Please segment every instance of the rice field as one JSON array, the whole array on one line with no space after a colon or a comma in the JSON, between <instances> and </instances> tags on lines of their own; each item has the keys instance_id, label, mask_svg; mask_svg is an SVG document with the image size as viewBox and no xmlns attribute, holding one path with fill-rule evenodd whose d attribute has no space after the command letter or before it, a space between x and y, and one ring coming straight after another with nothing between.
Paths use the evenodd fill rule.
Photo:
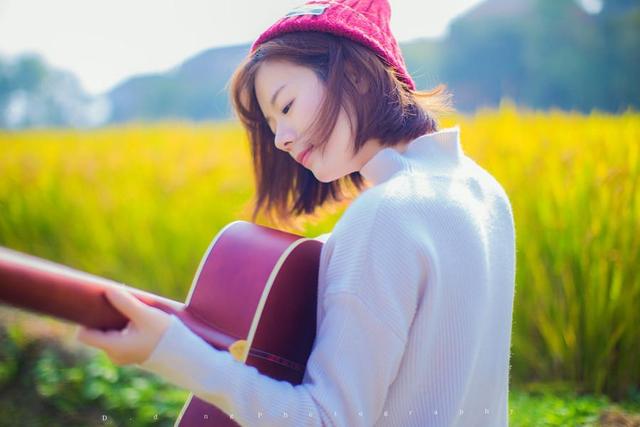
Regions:
<instances>
[{"instance_id":1,"label":"rice field","mask_svg":"<svg viewBox=\"0 0 640 427\"><path fill-rule=\"evenodd\" d=\"M620 399L640 389L640 277L637 273L640 262L640 113L630 111L616 116L597 112L587 115L557 111L526 111L504 102L499 109L478 111L474 116L452 115L441 118L441 127L460 125L463 150L496 177L511 199L516 225L517 271L512 347L512 384L525 384L531 381L567 381L578 391L601 393ZM172 123L136 124L91 130L47 129L14 132L0 131L0 244L179 300L185 298L200 259L211 240L224 225L238 219L248 220L253 181L246 135L236 123ZM319 219L306 221L303 234L313 236L329 231L345 206L336 206Z\"/></svg>"}]
</instances>

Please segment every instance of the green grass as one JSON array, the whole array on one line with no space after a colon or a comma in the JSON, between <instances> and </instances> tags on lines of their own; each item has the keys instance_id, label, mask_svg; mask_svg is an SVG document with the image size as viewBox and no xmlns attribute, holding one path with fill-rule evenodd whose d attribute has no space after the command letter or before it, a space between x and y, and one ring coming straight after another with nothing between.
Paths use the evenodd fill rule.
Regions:
<instances>
[{"instance_id":1,"label":"green grass","mask_svg":"<svg viewBox=\"0 0 640 427\"><path fill-rule=\"evenodd\" d=\"M188 392L174 387L158 378L133 366L119 366L112 363L104 352L90 348L80 351L74 351L67 348L56 338L28 338L17 324L0 325L0 415L0 426L87 426L100 425L123 426L173 426L174 419L188 396Z\"/></svg>"},{"instance_id":2,"label":"green grass","mask_svg":"<svg viewBox=\"0 0 640 427\"><path fill-rule=\"evenodd\" d=\"M640 418L640 393L630 396L627 400L614 404L606 395L579 394L569 384L557 383L534 383L510 388L510 427L567 426L599 426L598 419L605 410L623 411L628 414L635 414Z\"/></svg>"},{"instance_id":3,"label":"green grass","mask_svg":"<svg viewBox=\"0 0 640 427\"><path fill-rule=\"evenodd\" d=\"M630 112L615 116L593 112L590 116L557 112L521 112L506 104L497 111L481 111L472 117L452 116L443 126L460 124L463 150L501 182L512 202L516 228L517 261L512 343L511 378L519 383L565 380L596 397L603 394L624 401L636 399L627 391L640 385L640 310L640 277L637 273L640 252L640 113ZM155 125L131 125L89 131L45 130L0 133L0 244L180 301L184 300L203 252L220 229L233 220L246 219L253 186L246 136L237 125L168 123ZM600 400L583 400L581 396L567 397L563 403L530 389L522 402L514 393L512 425L544 425L548 413L550 424L571 416L577 424L592 416ZM331 230L339 215L331 214L307 223L303 235L314 236ZM0 368L0 383L22 368L10 360L12 349L0 347L7 360ZM55 387L43 380L54 374L44 374L39 392L58 397ZM48 372L47 358L38 372ZM23 389L5 388L7 394ZM74 385L74 377L63 380ZM529 400L540 412L529 408ZM117 390L128 389L118 382Z\"/></svg>"},{"instance_id":4,"label":"green grass","mask_svg":"<svg viewBox=\"0 0 640 427\"><path fill-rule=\"evenodd\" d=\"M82 351L66 348L62 340L55 338L34 338L25 334L19 323L6 324L0 323L0 423L0 427L16 425L15 420L20 420L20 425L73 427L101 425L120 426L171 426L190 393L166 382L160 378L131 366L115 366L102 351L87 347ZM598 426L597 419L606 409L621 409L640 418L640 392L629 396L627 400L614 404L604 395L579 395L567 384L534 383L510 387L510 426L517 427L550 426Z\"/></svg>"}]
</instances>

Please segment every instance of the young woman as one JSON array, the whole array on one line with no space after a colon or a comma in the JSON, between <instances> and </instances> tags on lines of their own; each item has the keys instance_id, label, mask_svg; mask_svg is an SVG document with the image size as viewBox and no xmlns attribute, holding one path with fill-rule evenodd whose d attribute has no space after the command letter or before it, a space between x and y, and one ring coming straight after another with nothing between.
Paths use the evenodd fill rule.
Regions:
<instances>
[{"instance_id":1,"label":"young woman","mask_svg":"<svg viewBox=\"0 0 640 427\"><path fill-rule=\"evenodd\" d=\"M78 339L105 350L116 363L133 363L164 378L222 409L241 425L440 426L507 426L509 356L515 274L515 243L513 217L509 200L500 184L462 151L459 127L438 129L434 114L448 109L448 95L441 86L430 92L417 92L389 27L390 7L386 0L316 1L295 8L260 35L233 77L231 87L233 105L250 138L258 191L254 219L260 210L283 222L343 197L343 190L350 186L360 191L328 235L323 235L318 287L317 334L302 384L295 386L260 374L255 368L237 362L229 353L212 348L174 317L144 304L122 290L107 294L113 304L132 320L126 330L107 333L81 328Z\"/></svg>"}]
</instances>

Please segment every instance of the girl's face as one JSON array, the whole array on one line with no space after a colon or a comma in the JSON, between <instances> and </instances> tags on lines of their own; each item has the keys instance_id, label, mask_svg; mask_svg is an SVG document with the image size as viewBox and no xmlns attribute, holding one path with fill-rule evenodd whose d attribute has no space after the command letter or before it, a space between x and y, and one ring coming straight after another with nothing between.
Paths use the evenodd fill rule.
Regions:
<instances>
[{"instance_id":1,"label":"girl's face","mask_svg":"<svg viewBox=\"0 0 640 427\"><path fill-rule=\"evenodd\" d=\"M285 61L272 61L264 61L258 68L255 81L255 90L260 108L275 136L274 142L277 148L289 153L298 162L303 151L312 148L303 160L303 166L311 170L315 177L322 182L330 182L359 170L380 148L376 141L367 141L357 155L352 157L351 148L353 144L354 136L350 129L346 111L341 107L337 122L330 136L323 156L320 149L314 147L318 142L305 143L304 138L319 111L325 90L324 84L311 69Z\"/></svg>"}]
</instances>

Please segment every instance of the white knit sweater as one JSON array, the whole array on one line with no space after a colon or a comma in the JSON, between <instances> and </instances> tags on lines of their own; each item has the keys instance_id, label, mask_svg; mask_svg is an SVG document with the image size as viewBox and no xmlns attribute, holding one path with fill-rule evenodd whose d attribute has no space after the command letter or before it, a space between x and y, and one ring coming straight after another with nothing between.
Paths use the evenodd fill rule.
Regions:
<instances>
[{"instance_id":1,"label":"white knit sweater","mask_svg":"<svg viewBox=\"0 0 640 427\"><path fill-rule=\"evenodd\" d=\"M308 361L303 383L295 386L260 374L256 369L235 360L229 353L210 347L172 315L172 323L148 359L138 366L219 407L243 426L434 426L487 427L508 425L508 395L510 344L515 277L515 246L514 223L509 199L500 184L485 170L463 153L458 126L415 138L403 154L390 146L377 152L359 171L372 186L357 196L330 232L317 238L325 241L320 260L316 341Z\"/></svg>"}]
</instances>

